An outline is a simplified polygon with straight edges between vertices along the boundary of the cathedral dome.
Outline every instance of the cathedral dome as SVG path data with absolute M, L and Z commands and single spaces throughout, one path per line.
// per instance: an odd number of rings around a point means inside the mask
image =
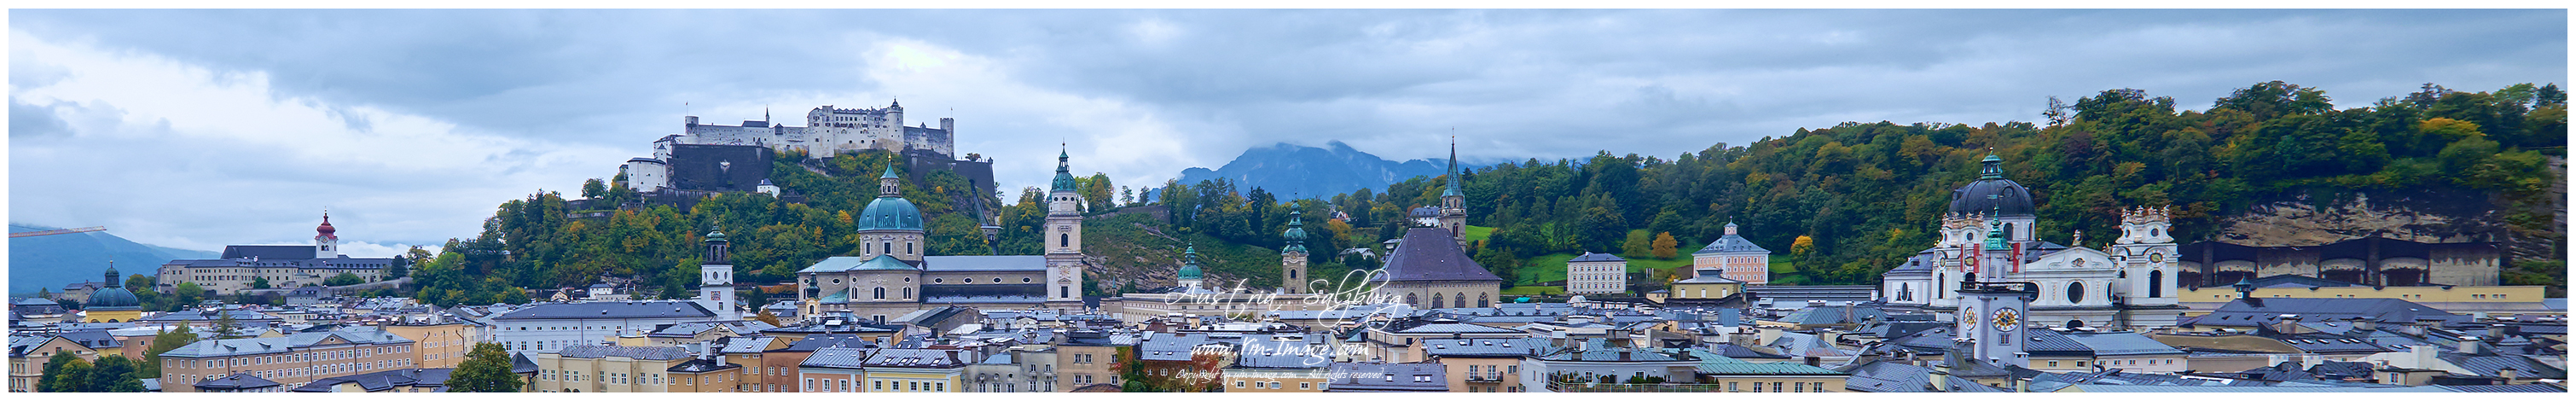
M 2016 182 L 2002 177 L 2000 168 L 2001 158 L 1990 155 L 1982 161 L 1982 174 L 1980 179 L 1954 190 L 1949 208 L 1950 213 L 1971 214 L 1995 213 L 1999 216 L 2035 216 L 2035 208 L 2027 189 Z
M 91 295 L 82 306 L 89 310 L 139 310 L 139 298 L 128 290 L 121 288 L 118 272 L 111 267 L 105 274 L 104 287 Z
M 858 230 L 924 230 L 925 225 L 921 213 L 915 205 L 903 198 L 883 197 L 871 201 L 863 210 L 859 216 L 855 216 Z

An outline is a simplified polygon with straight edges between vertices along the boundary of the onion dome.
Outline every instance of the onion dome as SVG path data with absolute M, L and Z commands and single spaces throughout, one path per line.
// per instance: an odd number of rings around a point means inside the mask
M 1060 152 L 1059 161 L 1059 165 L 1056 171 L 1056 175 L 1053 180 L 1051 192 L 1068 192 L 1075 191 L 1077 186 L 1076 179 L 1069 173 L 1069 152 Z
M 336 239 L 336 228 L 332 226 L 328 219 L 327 210 L 323 215 L 323 222 L 316 227 L 317 237 L 333 239 Z
M 139 310 L 139 298 L 133 293 L 121 287 L 120 273 L 110 265 L 104 274 L 103 288 L 92 294 L 83 305 L 84 309 L 105 311 L 122 310 Z
M 1982 171 L 1980 179 L 1954 190 L 1948 212 L 1962 214 L 1993 213 L 1995 217 L 2035 216 L 2035 207 L 2027 189 L 2017 182 L 2003 178 L 2001 167 L 2002 158 L 1990 154 L 1982 162 Z
M 880 197 L 870 202 L 854 220 L 858 230 L 910 230 L 919 231 L 925 229 L 922 214 L 913 203 L 900 197 L 899 178 L 895 175 L 893 166 L 889 165 L 884 174 L 880 177 L 881 185 Z
M 1308 251 L 1304 245 L 1307 235 L 1302 226 L 1302 210 L 1292 209 L 1288 222 L 1288 227 L 1283 234 L 1286 244 L 1282 249 L 1282 253 L 1296 252 L 1301 253 Z
M 1184 280 L 1199 280 L 1203 278 L 1203 273 L 1198 260 L 1198 255 L 1195 251 L 1194 246 L 1185 249 L 1184 260 L 1184 265 L 1179 270 L 1177 274 L 1179 279 Z

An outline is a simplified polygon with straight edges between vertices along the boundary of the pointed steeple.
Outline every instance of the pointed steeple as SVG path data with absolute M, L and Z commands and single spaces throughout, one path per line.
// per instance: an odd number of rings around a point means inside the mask
M 1458 165 L 1455 138 L 1453 135 L 1451 141 L 1451 150 L 1448 161 L 1446 185 L 1442 197 L 1457 196 L 1463 196 L 1463 192 L 1460 188 L 1461 182 L 1461 177 L 1458 171 Z

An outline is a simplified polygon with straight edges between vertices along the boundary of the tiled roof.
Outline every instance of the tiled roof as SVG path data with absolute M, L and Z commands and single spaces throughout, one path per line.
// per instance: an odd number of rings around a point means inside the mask
M 1327 389 L 1332 392 L 1447 392 L 1446 372 L 1443 365 L 1435 363 L 1381 363 L 1347 362 L 1331 364 Z
M 290 391 L 297 392 L 333 392 L 336 386 L 346 383 L 356 384 L 368 392 L 386 391 L 398 386 L 443 387 L 453 370 L 449 368 L 416 368 L 414 369 L 399 369 L 319 379 Z
M 1010 272 L 1014 271 L 1027 272 L 1041 272 L 1046 269 L 1045 258 L 1039 255 L 967 255 L 965 256 L 924 256 L 924 269 L 931 272 Z
M 2435 387 L 2456 392 L 2471 393 L 2560 393 L 2569 392 L 2566 388 L 2545 383 L 2533 383 L 2529 384 L 2501 385 L 2436 385 Z
M 346 328 L 328 332 L 301 332 L 279 337 L 203 340 L 173 349 L 160 355 L 167 357 L 197 358 L 282 353 L 315 345 L 331 339 L 359 344 L 395 344 L 412 342 L 412 340 L 374 328 Z
M 492 319 L 497 320 L 574 319 L 657 318 L 696 318 L 713 317 L 714 313 L 692 301 L 633 301 L 629 302 L 589 302 L 533 305 L 508 312 Z
M 1764 363 L 1754 363 L 1727 357 L 1704 350 L 1693 349 L 1688 351 L 1692 356 L 1701 359 L 1696 369 L 1700 374 L 1728 375 L 1847 375 L 1847 373 L 1831 369 L 1795 363 L 1780 362 Z
M 1609 262 L 1626 261 L 1624 259 L 1612 254 L 1586 252 L 1578 256 L 1569 260 L 1569 263 L 1592 262 Z
M 193 385 L 197 388 L 202 389 L 231 390 L 254 389 L 280 386 L 280 383 L 264 379 L 248 373 L 236 373 L 231 375 L 202 381 Z
M 679 346 L 655 346 L 639 347 L 600 345 L 576 345 L 563 348 L 555 353 L 564 358 L 595 358 L 622 357 L 640 360 L 668 361 L 691 358 L 690 352 Z
M 851 348 L 834 347 L 813 350 L 799 365 L 805 367 L 859 369 L 864 367 L 870 349 L 862 348 Z
M 1452 339 L 1442 338 L 1440 339 L 1424 339 L 1419 342 L 1422 351 L 1430 356 L 1469 357 L 1527 357 L 1550 353 L 1556 351 L 1545 340 L 1536 338 L 1482 338 Z
M 958 368 L 969 364 L 962 360 L 964 351 L 958 350 L 924 349 L 883 349 L 870 356 L 864 364 L 867 368 Z M 950 352 L 959 352 L 959 359 L 952 359 Z
M 2236 327 L 2250 327 L 2282 321 L 2282 315 L 2295 315 L 2305 321 L 2341 321 L 2359 317 L 2379 322 L 2406 324 L 2420 320 L 2465 321 L 2470 317 L 2451 313 L 2405 300 L 2384 298 L 2260 298 L 2234 300 L 2211 313 L 2186 319 L 2180 323 L 2201 326 Z

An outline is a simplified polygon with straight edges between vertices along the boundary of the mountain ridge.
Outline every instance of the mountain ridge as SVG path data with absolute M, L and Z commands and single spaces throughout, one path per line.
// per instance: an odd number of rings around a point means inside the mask
M 57 292 L 62 285 L 98 280 L 111 261 L 118 262 L 120 274 L 154 276 L 160 264 L 177 259 L 210 259 L 220 256 L 217 252 L 174 248 L 138 243 L 101 231 L 10 239 L 9 293 L 14 294 L 30 294 L 41 288 Z M 57 228 L 20 223 L 10 223 L 10 232 L 43 231 Z

